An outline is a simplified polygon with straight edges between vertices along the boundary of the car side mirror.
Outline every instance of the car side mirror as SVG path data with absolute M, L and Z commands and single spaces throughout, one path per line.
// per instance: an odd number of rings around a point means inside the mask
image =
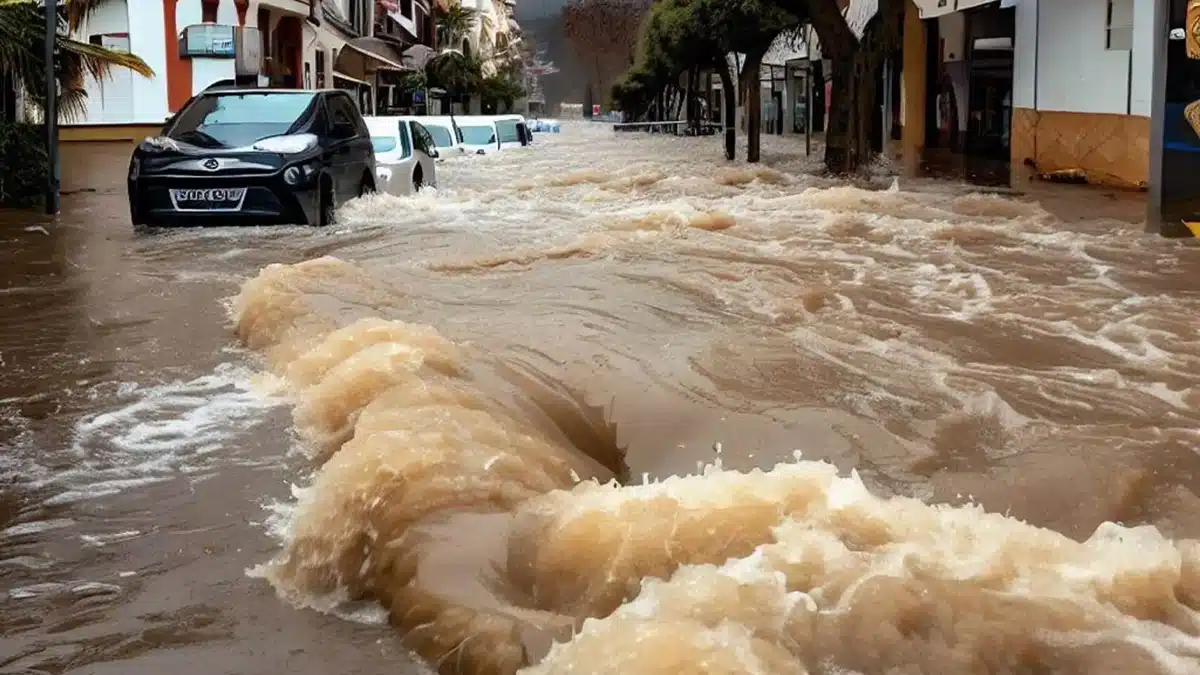
M 430 148 L 428 154 L 432 158 L 436 159 L 440 157 L 440 153 L 437 148 Z

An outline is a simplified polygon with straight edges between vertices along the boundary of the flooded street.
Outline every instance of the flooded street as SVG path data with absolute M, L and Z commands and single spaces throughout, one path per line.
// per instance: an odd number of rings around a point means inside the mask
M 1071 210 L 930 181 L 854 187 L 815 177 L 793 139 L 765 139 L 765 167 L 723 163 L 716 139 L 616 135 L 603 128 L 569 124 L 562 135 L 537 135 L 535 147 L 439 164 L 439 189 L 411 198 L 376 196 L 346 204 L 335 227 L 132 231 L 122 185 L 66 197 L 59 222 L 4 213 L 0 235 L 0 673 L 158 673 L 197 661 L 216 673 L 428 673 L 413 651 L 445 673 L 771 673 L 1200 673 L 1200 247 L 1146 235 L 1126 218 L 1065 218 Z M 1130 213 L 1099 192 L 1081 192 L 1089 214 Z

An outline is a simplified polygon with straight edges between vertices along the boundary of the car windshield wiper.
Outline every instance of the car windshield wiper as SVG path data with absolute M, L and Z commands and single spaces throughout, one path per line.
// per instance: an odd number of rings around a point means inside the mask
M 191 130 L 178 135 L 176 140 L 183 141 L 195 146 L 205 148 L 220 148 L 227 147 L 224 143 L 205 133 L 197 130 Z

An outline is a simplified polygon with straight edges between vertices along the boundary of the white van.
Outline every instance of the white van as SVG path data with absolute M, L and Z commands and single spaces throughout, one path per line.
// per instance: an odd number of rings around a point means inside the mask
M 501 115 L 491 117 L 497 129 L 499 145 L 502 149 L 527 146 L 532 143 L 532 134 L 529 129 L 528 124 L 524 116 L 517 114 Z
M 461 139 L 461 144 L 467 154 L 486 154 L 501 150 L 496 124 L 490 117 L 480 116 L 455 116 L 455 122 L 458 127 Z

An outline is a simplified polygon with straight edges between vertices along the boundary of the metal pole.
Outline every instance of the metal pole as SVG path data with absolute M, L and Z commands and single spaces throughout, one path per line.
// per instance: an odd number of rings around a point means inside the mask
M 811 155 L 811 136 L 813 129 L 812 123 L 813 89 L 813 76 L 811 43 L 812 33 L 811 24 L 806 32 L 805 45 L 806 43 L 806 73 L 805 77 L 806 85 L 806 106 L 805 110 L 806 122 L 805 144 L 806 152 L 806 157 Z
M 1152 71 L 1152 95 L 1151 110 L 1148 188 L 1146 231 L 1162 234 L 1164 230 L 1164 207 L 1163 180 L 1164 139 L 1167 98 L 1168 44 L 1170 29 L 1170 0 L 1154 0 L 1153 12 Z
M 57 109 L 56 103 L 57 85 L 54 56 L 58 25 L 57 5 L 55 0 L 45 0 L 45 48 L 44 59 L 46 96 L 43 112 L 46 131 L 47 157 L 47 189 L 45 203 L 47 214 L 56 215 L 59 211 L 59 167 Z

